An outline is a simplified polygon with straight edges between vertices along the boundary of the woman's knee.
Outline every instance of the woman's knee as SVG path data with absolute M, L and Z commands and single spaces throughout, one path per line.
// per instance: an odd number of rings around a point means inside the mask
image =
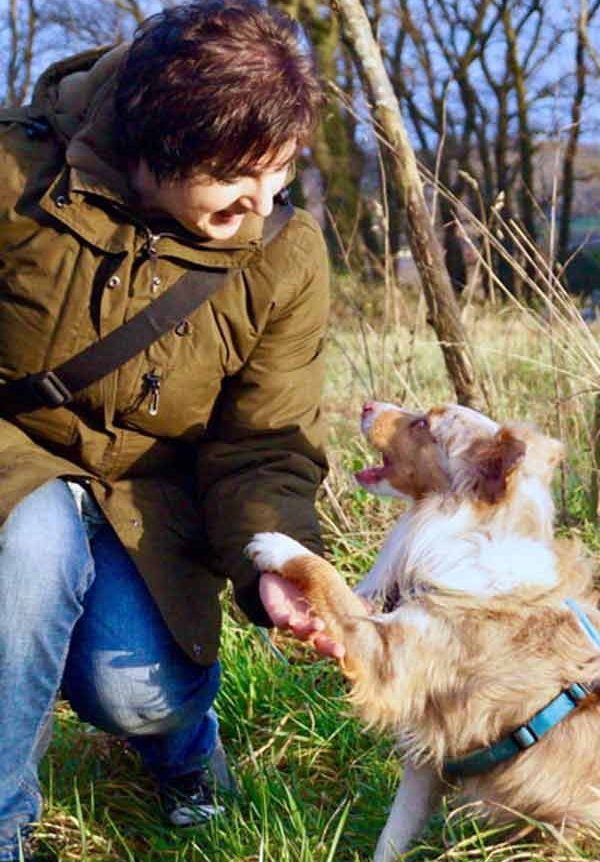
M 80 718 L 106 731 L 124 736 L 141 736 L 169 734 L 198 722 L 211 708 L 219 688 L 220 670 L 218 663 L 208 668 L 191 665 L 183 674 L 157 665 L 141 665 L 129 654 L 122 652 L 96 656 L 91 671 L 84 680 L 77 674 L 78 679 L 73 679 L 72 673 L 65 677 L 64 692 Z

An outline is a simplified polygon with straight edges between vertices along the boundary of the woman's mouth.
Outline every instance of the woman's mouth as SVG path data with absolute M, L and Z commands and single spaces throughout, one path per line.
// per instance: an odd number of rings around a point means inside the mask
M 213 222 L 224 225 L 234 224 L 235 223 L 242 220 L 244 213 L 242 213 L 230 210 L 221 210 L 213 213 L 212 218 Z

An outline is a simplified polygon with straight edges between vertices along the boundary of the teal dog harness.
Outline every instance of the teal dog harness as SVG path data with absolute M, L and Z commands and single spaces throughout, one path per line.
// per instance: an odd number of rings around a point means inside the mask
M 477 775 L 487 771 L 535 745 L 543 736 L 578 707 L 596 689 L 586 684 L 577 682 L 569 685 L 525 723 L 510 732 L 495 743 L 460 757 L 447 759 L 444 763 L 443 772 L 447 778 L 459 778 Z M 594 644 L 600 648 L 600 635 L 578 603 L 572 599 L 568 599 L 564 602 L 574 614 L 582 629 Z

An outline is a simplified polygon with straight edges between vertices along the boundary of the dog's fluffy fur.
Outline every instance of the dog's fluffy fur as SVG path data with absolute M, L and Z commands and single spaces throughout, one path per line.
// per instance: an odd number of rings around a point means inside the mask
M 287 536 L 266 533 L 257 535 L 247 550 L 260 571 L 275 571 L 299 586 L 326 625 L 327 632 L 346 647 L 341 667 L 352 684 L 350 697 L 366 723 L 393 729 L 407 750 L 409 763 L 375 855 L 376 862 L 393 860 L 421 830 L 445 785 L 441 777 L 443 762 L 494 742 L 529 719 L 571 682 L 600 683 L 600 652 L 563 602 L 568 596 L 577 600 L 597 628 L 600 623 L 589 564 L 577 544 L 553 538 L 552 472 L 562 457 L 561 444 L 526 425 L 498 425 L 480 413 L 454 405 L 417 415 L 389 404 L 369 402 L 363 410 L 363 430 L 372 445 L 383 454 L 383 466 L 362 470 L 356 478 L 371 491 L 410 498 L 414 503 L 397 521 L 371 571 L 356 592 L 383 604 L 384 611 L 368 614 L 361 599 L 351 591 L 332 566 Z M 465 779 L 459 788 L 467 799 L 483 801 L 489 814 L 497 820 L 512 818 L 515 811 L 566 828 L 600 820 L 600 710 L 595 693 L 533 747 L 481 776 Z

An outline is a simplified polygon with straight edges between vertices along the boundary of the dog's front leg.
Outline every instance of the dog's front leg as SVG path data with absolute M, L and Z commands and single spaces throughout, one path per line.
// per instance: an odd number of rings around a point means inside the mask
M 343 645 L 347 653 L 341 661 L 343 671 L 355 681 L 364 679 L 369 687 L 380 685 L 376 677 L 378 666 L 389 666 L 388 651 L 377 626 L 371 620 L 362 600 L 356 596 L 337 572 L 327 561 L 310 551 L 288 536 L 278 533 L 261 533 L 256 535 L 247 547 L 247 552 L 259 570 L 276 572 L 297 586 L 305 596 L 316 614 L 324 620 L 327 633 L 333 640 Z
M 399 786 L 386 824 L 379 838 L 374 857 L 374 862 L 392 862 L 401 854 L 407 851 L 410 844 L 421 832 L 442 797 L 443 783 L 431 766 L 415 766 L 407 759 L 403 776 Z

